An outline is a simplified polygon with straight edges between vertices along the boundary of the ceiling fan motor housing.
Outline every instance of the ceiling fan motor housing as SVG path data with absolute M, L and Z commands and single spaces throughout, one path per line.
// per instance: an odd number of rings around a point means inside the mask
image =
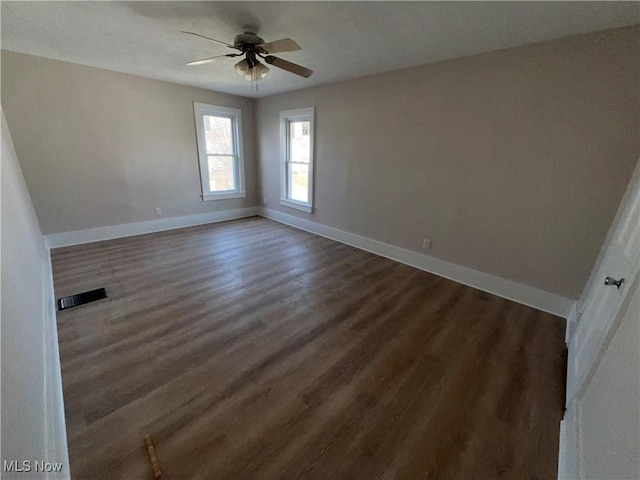
M 254 33 L 250 32 L 245 32 L 240 34 L 239 34 L 234 37 L 234 46 L 239 47 L 243 45 L 260 45 L 266 43 L 263 39 Z

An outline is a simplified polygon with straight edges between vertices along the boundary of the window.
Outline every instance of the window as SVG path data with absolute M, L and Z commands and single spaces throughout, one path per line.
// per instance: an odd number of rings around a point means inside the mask
M 242 198 L 246 196 L 244 178 L 244 164 L 242 150 L 242 130 L 241 111 L 237 109 L 194 103 L 194 108 L 203 200 L 210 200 L 234 198 Z
M 280 112 L 282 160 L 282 186 L 281 205 L 311 213 L 313 205 L 313 191 L 314 107 Z

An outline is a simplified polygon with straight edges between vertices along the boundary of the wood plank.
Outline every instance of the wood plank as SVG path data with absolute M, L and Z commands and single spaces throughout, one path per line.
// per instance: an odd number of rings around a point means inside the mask
M 149 478 L 151 474 L 143 439 L 151 433 L 165 479 L 252 478 L 370 479 L 375 478 L 555 478 L 561 406 L 564 320 L 312 234 L 258 217 L 58 249 L 52 252 L 56 297 L 105 286 L 110 298 L 57 313 L 72 478 L 116 479 Z

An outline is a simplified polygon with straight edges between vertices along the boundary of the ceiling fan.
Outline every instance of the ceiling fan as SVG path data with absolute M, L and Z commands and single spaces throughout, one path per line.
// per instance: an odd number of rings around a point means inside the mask
M 275 53 L 281 53 L 302 50 L 296 42 L 289 38 L 282 39 L 267 43 L 253 31 L 247 29 L 242 33 L 236 35 L 232 44 L 192 32 L 183 31 L 183 33 L 203 38 L 226 46 L 241 53 L 224 54 L 192 61 L 186 65 L 200 65 L 209 63 L 220 57 L 245 57 L 234 66 L 236 73 L 249 81 L 255 81 L 265 78 L 269 72 L 269 68 L 260 61 L 261 58 L 268 64 L 306 78 L 312 75 L 313 70 L 304 67 L 271 55 Z

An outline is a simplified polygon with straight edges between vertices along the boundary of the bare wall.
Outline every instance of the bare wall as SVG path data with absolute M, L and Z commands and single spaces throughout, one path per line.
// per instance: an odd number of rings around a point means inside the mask
M 16 155 L 9 130 L 2 113 L 1 124 L 1 245 L 0 253 L 2 261 L 1 278 L 1 353 L 2 373 L 1 396 L 2 464 L 16 460 L 21 467 L 23 461 L 40 461 L 63 463 L 62 471 L 57 474 L 32 473 L 20 475 L 2 471 L 1 478 L 69 478 L 69 473 L 57 333 L 49 252 L 45 245 Z
M 256 205 L 255 121 L 253 100 L 225 94 L 27 55 L 2 51 L 2 103 L 42 231 L 46 234 L 137 222 L 155 219 L 155 207 L 161 207 L 166 218 Z M 242 109 L 247 197 L 243 199 L 202 202 L 193 109 L 193 101 Z
M 434 257 L 574 299 L 580 295 L 639 155 L 639 134 L 640 30 L 636 27 L 579 36 L 403 70 L 257 99 L 258 151 L 261 195 L 267 207 L 408 249 L 420 251 L 423 237 L 431 238 Z M 309 215 L 280 206 L 279 133 L 279 111 L 309 106 L 316 106 L 315 212 Z

